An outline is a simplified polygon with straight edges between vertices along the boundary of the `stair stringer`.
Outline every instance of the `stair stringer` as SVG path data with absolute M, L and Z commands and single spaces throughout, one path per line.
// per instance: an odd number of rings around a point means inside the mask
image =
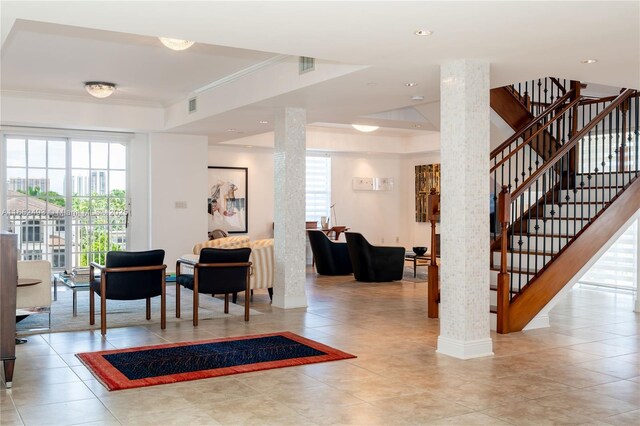
M 566 246 L 545 268 L 542 272 L 528 283 L 517 296 L 513 298 L 509 306 L 509 332 L 521 331 L 568 285 L 599 252 L 607 243 L 640 209 L 640 179 L 636 178 L 598 215 L 596 219 L 582 230 L 577 237 Z
M 621 226 L 611 238 L 598 251 L 580 270 L 542 309 L 524 328 L 524 330 L 549 327 L 549 312 L 573 287 L 582 277 L 609 249 L 627 229 L 631 226 L 634 221 L 640 218 L 640 209 L 638 209 L 625 224 Z

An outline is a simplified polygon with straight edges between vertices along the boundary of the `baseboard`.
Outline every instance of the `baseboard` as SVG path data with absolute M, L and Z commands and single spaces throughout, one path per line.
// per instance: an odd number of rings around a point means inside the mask
M 524 328 L 523 331 L 536 329 L 543 328 L 550 328 L 549 317 L 547 314 L 539 314 L 531 320 Z
M 279 295 L 274 291 L 272 306 L 275 307 L 285 309 L 304 308 L 308 307 L 306 295 L 289 296 Z
M 492 348 L 492 339 L 488 338 L 470 341 L 462 341 L 442 336 L 438 336 L 438 344 L 436 352 L 441 354 L 450 356 L 461 359 L 470 359 L 495 355 L 494 354 Z

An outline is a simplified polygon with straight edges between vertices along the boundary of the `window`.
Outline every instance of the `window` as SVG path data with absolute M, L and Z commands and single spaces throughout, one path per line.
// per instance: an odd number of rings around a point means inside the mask
M 77 266 L 88 266 L 91 261 L 104 262 L 106 251 L 125 249 L 127 240 L 126 221 L 127 146 L 122 138 L 110 138 L 38 137 L 5 135 L 3 141 L 7 156 L 1 159 L 6 172 L 8 221 L 9 229 L 20 234 L 20 252 L 24 259 L 48 259 L 55 269 L 70 269 Z
M 39 220 L 27 220 L 22 222 L 21 237 L 21 242 L 35 242 L 42 243 L 41 229 L 41 225 Z
M 637 243 L 637 231 L 638 225 L 636 221 L 628 228 L 608 250 L 590 269 L 579 281 L 578 283 L 607 287 L 626 289 L 632 290 L 636 288 L 636 281 Z
M 331 158 L 327 156 L 306 156 L 306 221 L 320 221 L 322 216 L 330 218 L 331 190 Z

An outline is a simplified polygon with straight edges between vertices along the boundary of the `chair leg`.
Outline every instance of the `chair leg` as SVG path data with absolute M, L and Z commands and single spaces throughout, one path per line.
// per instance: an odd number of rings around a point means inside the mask
M 249 272 L 247 271 L 246 281 L 245 294 L 245 321 L 249 321 L 250 299 L 251 299 L 250 294 L 252 291 L 250 288 L 250 283 Z
M 100 312 L 101 320 L 101 333 L 103 336 L 106 335 L 106 327 L 107 329 L 106 322 L 106 299 L 103 294 L 102 296 L 101 294 L 101 314 Z
M 181 313 L 180 310 L 180 306 L 181 302 L 180 297 L 180 284 L 176 283 L 176 318 L 180 318 Z
M 146 299 L 146 319 L 149 320 L 151 319 L 151 300 L 148 296 Z
M 89 288 L 90 295 L 89 300 L 90 308 L 90 312 L 89 319 L 90 325 L 94 325 L 95 323 L 95 302 L 94 297 L 95 295 L 93 289 Z
M 227 314 L 229 313 L 229 294 L 227 293 L 225 293 L 224 302 L 224 313 Z
M 161 314 L 161 329 L 165 330 L 166 326 L 166 279 L 165 272 L 163 269 L 163 277 L 161 287 L 161 308 L 160 306 Z
M 268 290 L 267 288 L 268 292 L 271 302 L 273 298 L 273 288 L 268 288 Z

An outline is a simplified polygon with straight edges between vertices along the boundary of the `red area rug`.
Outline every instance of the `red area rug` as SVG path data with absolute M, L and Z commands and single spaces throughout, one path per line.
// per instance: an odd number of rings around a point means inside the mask
M 289 332 L 274 333 L 191 342 L 187 342 L 94 352 L 80 353 L 76 355 L 102 384 L 109 390 L 117 390 L 186 381 L 270 369 L 352 358 L 355 356 Z

